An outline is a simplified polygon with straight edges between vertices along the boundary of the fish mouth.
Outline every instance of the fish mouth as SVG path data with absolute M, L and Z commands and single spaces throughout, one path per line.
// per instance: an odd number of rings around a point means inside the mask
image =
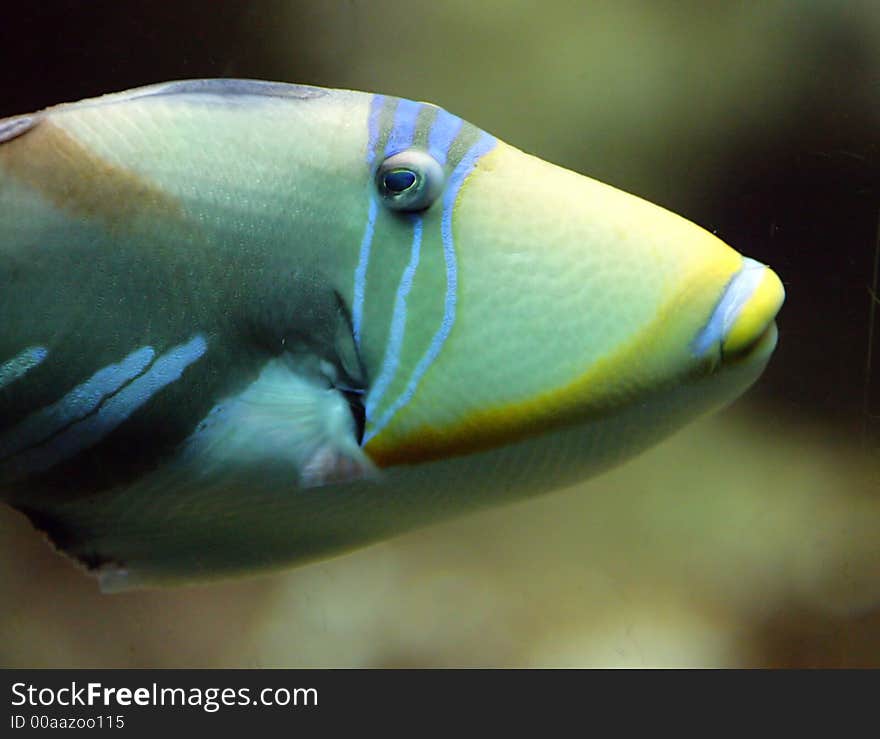
M 781 280 L 768 266 L 749 258 L 743 258 L 742 267 L 731 278 L 707 321 L 692 343 L 692 349 L 696 357 L 703 358 L 714 350 L 718 352 L 723 362 L 735 361 L 747 356 L 767 355 L 775 348 L 776 338 L 775 318 L 785 298 L 785 292 Z

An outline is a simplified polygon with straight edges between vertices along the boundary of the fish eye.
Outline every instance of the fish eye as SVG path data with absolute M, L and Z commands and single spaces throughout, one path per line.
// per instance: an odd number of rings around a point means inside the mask
M 386 158 L 376 171 L 376 187 L 385 205 L 393 210 L 406 211 L 421 211 L 429 207 L 437 198 L 442 190 L 444 182 L 444 172 L 440 163 L 425 151 L 417 149 L 409 149 Z

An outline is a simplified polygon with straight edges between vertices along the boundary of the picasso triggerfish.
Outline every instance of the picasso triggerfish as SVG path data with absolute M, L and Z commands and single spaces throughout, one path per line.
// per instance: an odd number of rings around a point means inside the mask
M 193 80 L 149 86 L 0 121 L 0 498 L 23 513 L 59 548 L 93 571 L 107 590 L 241 574 L 330 556 L 449 516 L 569 485 L 647 447 L 694 417 L 732 401 L 759 377 L 776 343 L 775 316 L 784 298 L 781 282 L 770 268 L 742 256 L 707 231 L 655 205 L 517 150 L 439 107 L 389 96 L 249 80 Z

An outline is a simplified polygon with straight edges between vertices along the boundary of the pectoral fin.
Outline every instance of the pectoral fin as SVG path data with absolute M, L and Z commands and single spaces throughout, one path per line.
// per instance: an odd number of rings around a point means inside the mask
M 270 361 L 255 381 L 239 395 L 222 402 L 203 423 L 188 444 L 185 454 L 188 463 L 203 465 L 203 475 L 221 466 L 259 465 L 260 459 L 286 459 L 292 461 L 298 471 L 298 487 L 315 487 L 376 476 L 376 469 L 359 444 L 357 424 L 344 393 L 328 385 L 325 380 L 285 359 L 279 358 Z

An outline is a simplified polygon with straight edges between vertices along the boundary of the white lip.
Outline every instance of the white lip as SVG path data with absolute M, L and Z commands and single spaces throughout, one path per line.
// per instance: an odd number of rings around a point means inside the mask
M 735 323 L 742 309 L 746 305 L 757 289 L 763 278 L 766 265 L 744 256 L 742 267 L 730 280 L 709 319 L 692 344 L 692 350 L 696 356 L 702 357 L 717 344 L 721 343 Z

